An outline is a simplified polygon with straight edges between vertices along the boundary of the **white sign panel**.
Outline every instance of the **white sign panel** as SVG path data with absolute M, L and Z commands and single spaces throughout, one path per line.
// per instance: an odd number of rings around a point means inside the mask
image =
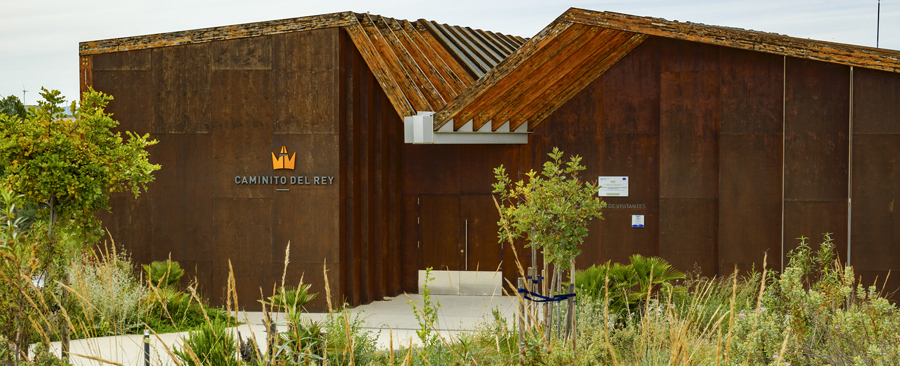
M 599 197 L 628 197 L 628 176 L 600 176 L 598 181 L 599 191 Z
M 644 226 L 644 215 L 632 215 L 632 227 L 635 228 L 643 228 Z

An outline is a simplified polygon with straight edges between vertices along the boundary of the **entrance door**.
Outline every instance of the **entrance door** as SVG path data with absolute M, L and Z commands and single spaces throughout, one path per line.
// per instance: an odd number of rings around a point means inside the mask
M 499 216 L 490 195 L 419 195 L 419 221 L 421 270 L 431 266 L 436 270 L 465 271 L 497 271 L 500 265 L 503 257 L 503 246 L 497 240 L 497 224 Z
M 420 195 L 418 201 L 420 245 L 421 270 L 431 267 L 435 270 L 447 270 L 456 271 L 461 270 L 460 264 L 464 249 L 460 247 L 460 227 L 459 216 L 460 200 L 458 195 Z

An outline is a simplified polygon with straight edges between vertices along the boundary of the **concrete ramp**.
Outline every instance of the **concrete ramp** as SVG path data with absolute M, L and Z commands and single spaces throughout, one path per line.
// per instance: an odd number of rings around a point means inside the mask
M 431 275 L 435 279 L 428 284 L 432 295 L 466 295 L 489 296 L 498 296 L 502 295 L 503 289 L 503 280 L 502 273 L 491 271 L 464 271 L 432 270 Z M 421 295 L 425 278 L 425 270 L 420 270 L 418 276 L 418 284 L 419 292 Z

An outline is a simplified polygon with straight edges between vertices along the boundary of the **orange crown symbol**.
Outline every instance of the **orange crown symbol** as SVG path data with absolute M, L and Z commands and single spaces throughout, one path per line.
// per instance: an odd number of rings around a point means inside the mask
M 296 152 L 293 153 L 290 158 L 287 157 L 288 153 L 286 147 L 282 145 L 280 152 L 280 156 L 276 157 L 275 153 L 272 153 L 272 157 L 273 167 L 274 170 L 280 170 L 285 169 L 290 170 L 294 170 L 295 162 Z

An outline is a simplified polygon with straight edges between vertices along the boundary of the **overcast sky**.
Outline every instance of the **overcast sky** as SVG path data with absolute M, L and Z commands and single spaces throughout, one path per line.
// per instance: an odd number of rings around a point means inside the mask
M 648 0 L 610 1 L 494 0 L 460 0 L 428 1 L 394 0 L 370 1 L 346 0 L 53 0 L 2 0 L 0 22 L 0 97 L 14 94 L 21 98 L 23 88 L 29 91 L 25 98 L 26 104 L 35 104 L 41 87 L 61 90 L 70 101 L 78 95 L 78 42 L 280 19 L 343 11 L 368 12 L 389 17 L 413 20 L 423 18 L 453 25 L 460 25 L 527 37 L 535 34 L 570 7 L 616 12 L 779 33 L 791 36 L 875 47 L 877 0 Z M 900 0 L 883 0 L 881 6 L 881 48 L 900 49 Z

